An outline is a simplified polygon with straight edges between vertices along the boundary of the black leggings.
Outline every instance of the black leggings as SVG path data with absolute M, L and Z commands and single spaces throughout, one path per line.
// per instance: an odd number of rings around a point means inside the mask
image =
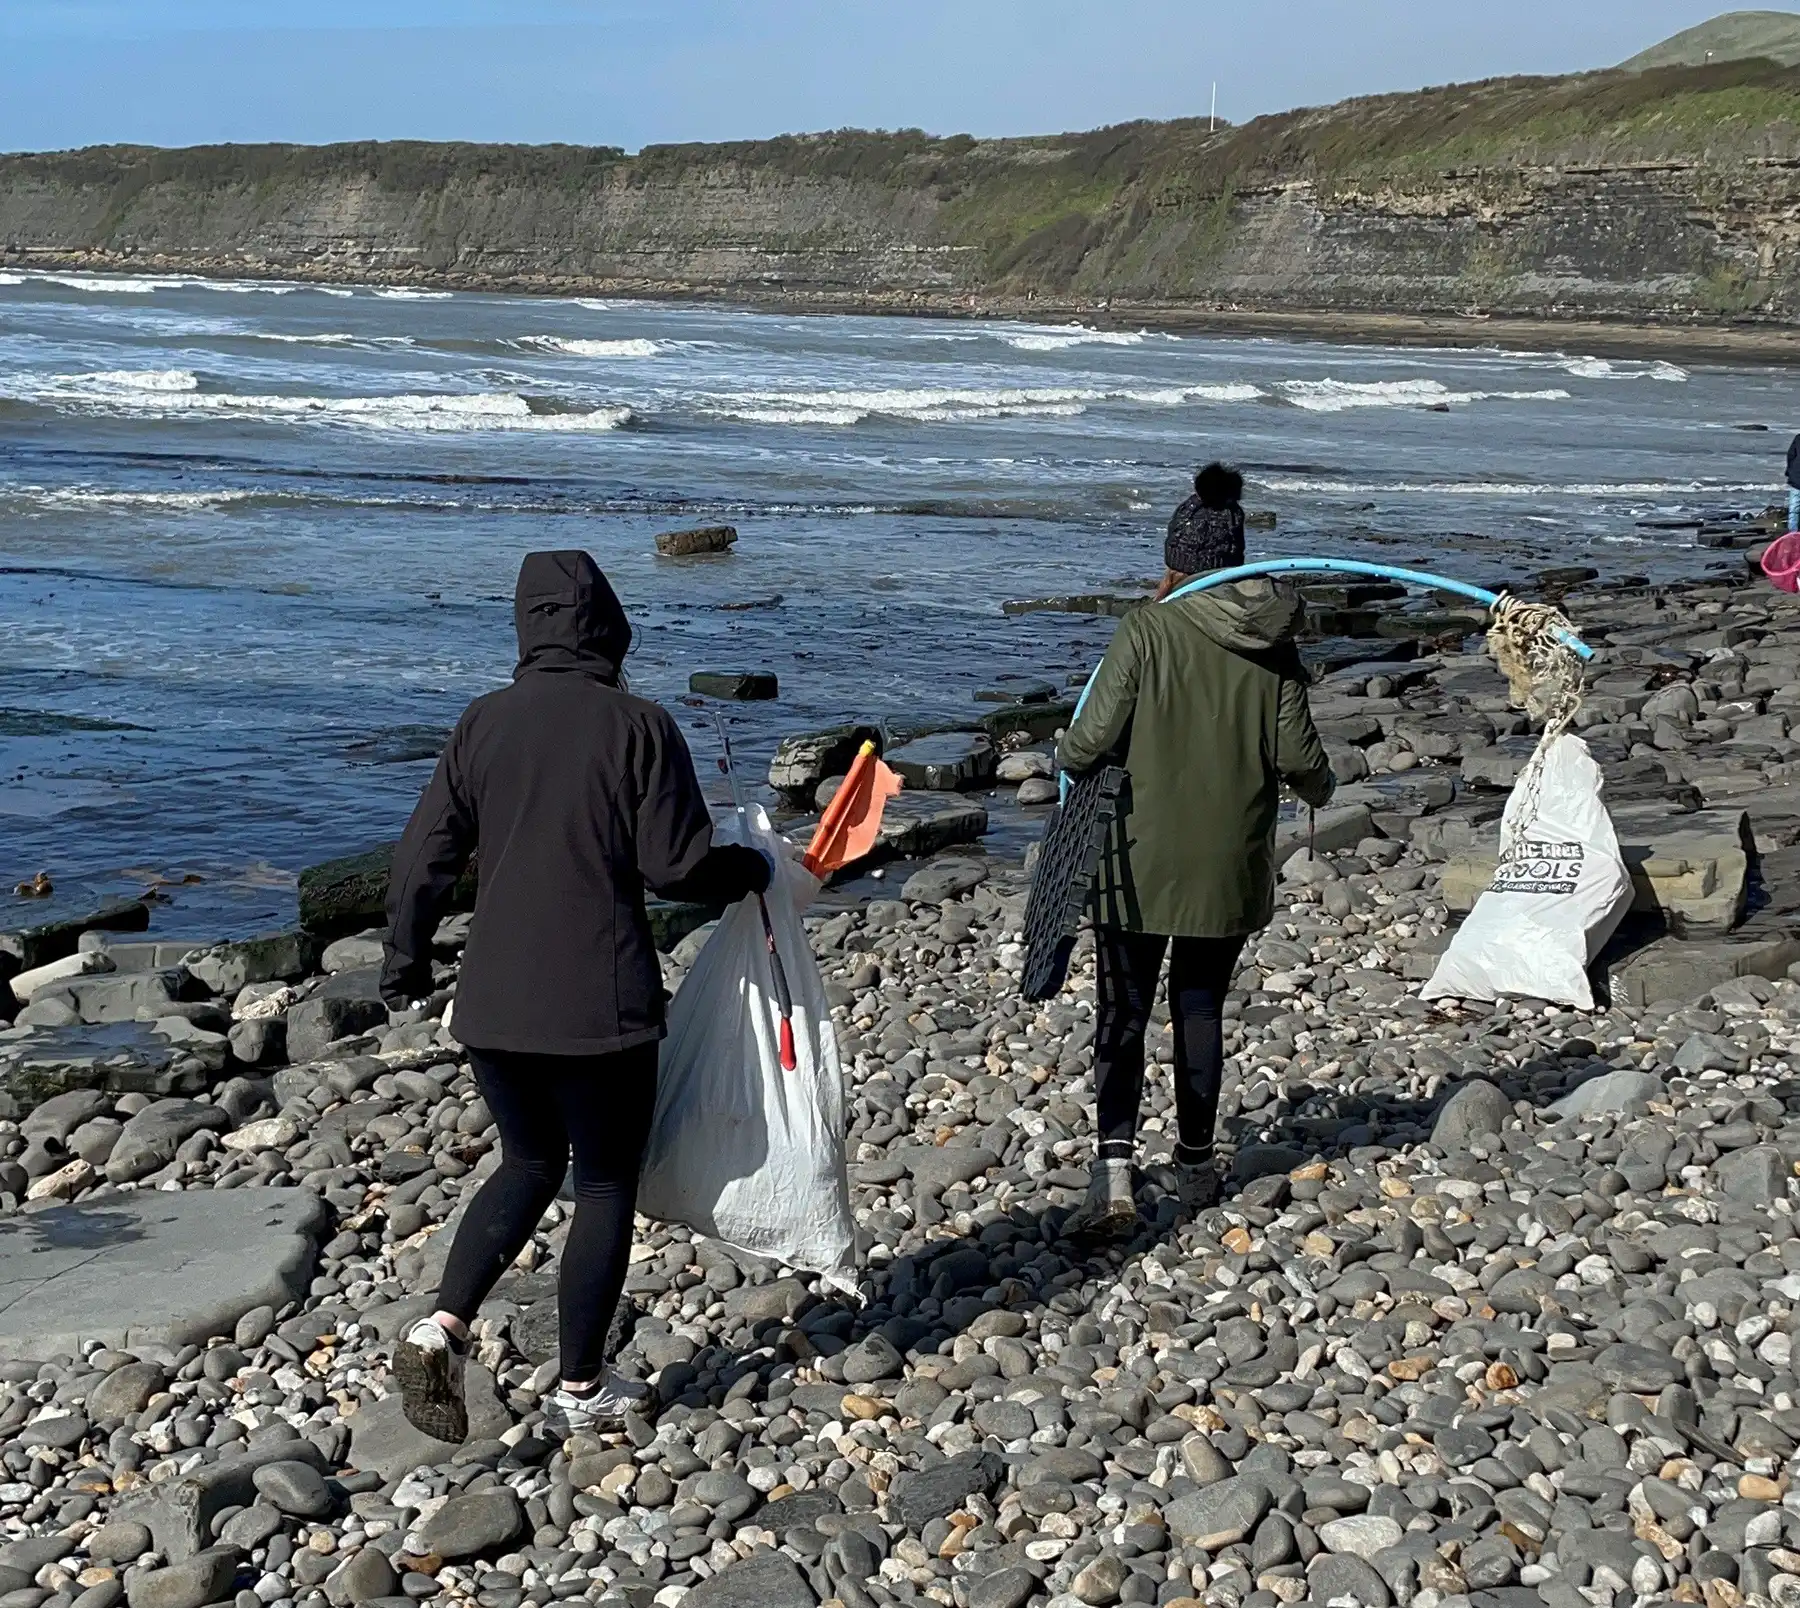
M 1103 927 L 1096 932 L 1099 994 L 1095 1055 L 1098 1135 L 1101 1157 L 1130 1158 L 1135 1145 L 1143 1084 L 1145 1041 L 1159 972 L 1170 938 Z M 1212 1147 L 1223 1067 L 1222 1011 L 1245 937 L 1175 938 L 1170 963 L 1169 996 L 1175 1024 L 1175 1089 L 1180 1151 L 1196 1158 Z
M 655 1106 L 659 1047 L 653 1043 L 606 1056 L 567 1056 L 469 1050 L 475 1078 L 499 1130 L 503 1161 L 467 1208 L 451 1248 L 439 1293 L 439 1308 L 468 1323 L 525 1245 L 564 1181 L 573 1152 L 576 1207 L 558 1271 L 562 1376 L 576 1382 L 592 1380 L 603 1371 L 607 1335 L 626 1275 L 639 1173 Z

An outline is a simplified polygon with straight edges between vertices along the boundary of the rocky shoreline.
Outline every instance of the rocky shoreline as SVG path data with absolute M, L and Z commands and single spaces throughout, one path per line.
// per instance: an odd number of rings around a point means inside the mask
M 546 1441 L 537 1407 L 555 1372 L 554 1262 L 567 1222 L 557 1206 L 479 1320 L 469 1445 L 428 1442 L 399 1417 L 388 1347 L 428 1298 L 462 1206 L 496 1160 L 494 1131 L 444 1019 L 468 918 L 443 923 L 428 1009 L 392 1016 L 374 995 L 381 857 L 313 874 L 301 931 L 200 949 L 130 935 L 142 905 L 0 934 L 0 966 L 27 999 L 0 1038 L 0 1608 L 345 1608 L 609 1600 L 643 1608 L 1160 1605 L 1546 1608 L 1800 1603 L 1800 1378 L 1794 1353 L 1800 1248 L 1793 1224 L 1800 1113 L 1800 602 L 1732 580 L 1665 591 L 1569 571 L 1542 577 L 1599 652 L 1582 716 L 1639 890 L 1636 912 L 1596 969 L 1610 1003 L 1584 1014 L 1529 1001 L 1437 1010 L 1415 996 L 1482 875 L 1506 791 L 1533 742 L 1494 669 L 1442 608 L 1424 635 L 1349 634 L 1398 601 L 1363 587 L 1313 588 L 1315 708 L 1345 786 L 1315 826 L 1288 824 L 1276 923 L 1248 948 L 1227 1022 L 1230 1184 L 1220 1208 L 1181 1222 L 1164 1168 L 1172 1138 L 1167 1015 L 1159 1015 L 1136 1237 L 1098 1250 L 1061 1239 L 1091 1152 L 1093 959 L 1083 943 L 1066 994 L 1043 1008 L 1017 998 L 1026 869 L 977 852 L 989 788 L 1046 790 L 1060 690 L 1002 685 L 989 729 L 924 735 L 890 853 L 937 853 L 886 869 L 886 895 L 809 919 L 844 1052 L 852 1189 L 866 1272 L 862 1302 L 663 1225 L 642 1224 L 619 1333 L 621 1365 L 655 1383 L 654 1409 L 615 1434 Z M 772 781 L 802 810 L 839 774 L 854 727 L 788 744 Z M 671 987 L 697 952 L 707 911 L 661 911 Z

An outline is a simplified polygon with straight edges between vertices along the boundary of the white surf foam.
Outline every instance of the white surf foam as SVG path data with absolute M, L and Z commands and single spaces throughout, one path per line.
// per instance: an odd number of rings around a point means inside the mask
M 554 336 L 527 336 L 512 344 L 558 354 L 599 359 L 651 358 L 666 350 L 669 343 L 648 339 L 634 338 L 608 340 L 569 338 Z
M 159 290 L 181 288 L 183 280 L 127 276 L 117 278 L 49 273 L 33 273 L 23 276 L 29 281 L 51 284 L 91 294 L 122 294 L 147 295 Z
M 182 287 L 236 294 L 265 294 L 281 296 L 292 294 L 304 287 L 293 283 L 252 280 L 229 280 L 191 279 L 182 281 Z
M 454 293 L 446 290 L 425 290 L 403 287 L 377 287 L 373 293 L 376 297 L 394 300 L 433 300 L 452 299 Z
M 1257 400 L 1264 392 L 1252 384 L 1102 389 L 1096 388 L 904 388 L 869 390 L 746 392 L 708 399 L 701 404 L 702 411 L 743 422 L 848 426 L 873 416 L 928 422 L 970 422 L 1012 416 L 1063 417 L 1079 415 L 1094 403 L 1121 402 L 1172 408 L 1195 402 L 1237 402 Z
M 1048 328 L 1039 330 L 996 332 L 999 340 L 1018 350 L 1040 352 L 1058 351 L 1085 345 L 1133 346 L 1143 344 L 1149 337 L 1147 332 L 1103 331 L 1078 325 L 1065 328 Z
M 1558 366 L 1573 376 L 1586 379 L 1619 380 L 1649 379 L 1669 383 L 1686 383 L 1689 377 L 1685 370 L 1670 362 L 1632 363 L 1578 355 L 1561 359 Z
M 632 410 L 626 406 L 545 410 L 533 406 L 527 395 L 511 392 L 489 392 L 331 397 L 314 395 L 248 394 L 200 391 L 198 377 L 187 370 L 105 372 L 59 376 L 10 375 L 0 381 L 0 393 L 23 400 L 92 411 L 174 418 L 216 416 L 354 424 L 367 428 L 435 432 L 484 431 L 596 432 L 617 429 L 631 420 Z
M 1288 402 L 1309 412 L 1334 413 L 1359 408 L 1461 406 L 1489 400 L 1522 401 L 1567 401 L 1572 394 L 1561 388 L 1530 391 L 1455 391 L 1435 380 L 1352 382 L 1324 379 L 1281 381 L 1276 390 Z
M 115 392 L 130 393 L 186 393 L 198 390 L 199 382 L 196 373 L 185 369 L 162 369 L 158 370 L 135 370 L 103 371 L 59 378 L 63 384 L 99 395 Z
M 243 490 L 226 490 L 171 492 L 118 491 L 87 487 L 53 488 L 23 486 L 0 492 L 2 496 L 49 507 L 64 506 L 126 510 L 159 510 L 190 511 L 222 507 L 247 500 L 257 494 Z
M 252 338 L 285 344 L 322 345 L 320 346 L 372 349 L 410 348 L 418 344 L 411 336 L 382 336 L 343 332 L 287 333 L 248 331 Z
M 1125 400 L 1163 406 L 1178 406 L 1191 401 L 1230 403 L 1255 401 L 1263 398 L 1266 393 L 1258 385 L 1247 383 L 1222 383 L 1207 385 L 1152 389 L 1135 389 L 1110 394 Z
M 237 294 L 289 295 L 304 287 L 296 283 L 279 281 L 218 279 L 196 276 L 88 275 L 47 271 L 28 271 L 19 275 L 7 274 L 0 281 L 9 284 L 35 282 L 49 284 L 90 294 L 146 295 L 165 290 L 188 289 Z

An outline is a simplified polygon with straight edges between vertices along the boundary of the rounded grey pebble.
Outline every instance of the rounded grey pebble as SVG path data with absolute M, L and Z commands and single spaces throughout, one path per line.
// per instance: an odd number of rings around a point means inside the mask
M 309 1464 L 296 1461 L 269 1462 L 254 1471 L 253 1483 L 258 1494 L 285 1515 L 303 1518 L 319 1518 L 330 1512 L 333 1500 L 321 1474 Z

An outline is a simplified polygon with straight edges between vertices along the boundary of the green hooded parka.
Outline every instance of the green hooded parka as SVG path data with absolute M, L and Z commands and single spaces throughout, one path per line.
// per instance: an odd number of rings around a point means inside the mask
M 1107 652 L 1085 706 L 1058 748 L 1062 766 L 1078 774 L 1106 762 L 1123 764 L 1129 778 L 1096 885 L 1094 912 L 1100 926 L 1171 936 L 1222 937 L 1249 934 L 1267 925 L 1273 915 L 1275 834 L 1281 782 L 1314 807 L 1329 801 L 1335 781 L 1308 705 L 1307 683 L 1293 636 L 1304 614 L 1298 593 L 1264 579 L 1253 579 L 1136 610 L 1124 620 Z

